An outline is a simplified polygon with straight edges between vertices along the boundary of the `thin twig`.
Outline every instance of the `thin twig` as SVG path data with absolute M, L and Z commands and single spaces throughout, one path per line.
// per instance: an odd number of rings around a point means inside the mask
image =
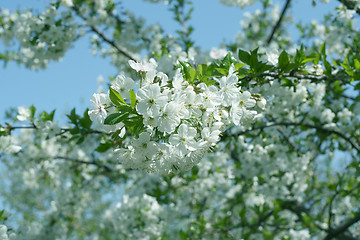
M 113 41 L 108 38 L 101 32 L 96 28 L 94 26 L 90 26 L 91 30 L 97 34 L 101 39 L 109 44 L 113 47 L 120 53 L 130 59 L 130 60 L 137 61 L 137 59 L 129 54 L 126 50 L 122 49 Z
M 113 47 L 121 54 L 130 59 L 130 60 L 137 61 L 137 59 L 125 50 L 123 49 L 119 46 L 113 41 L 108 38 L 108 37 L 95 27 L 93 26 L 89 26 L 92 32 L 95 32 L 102 40 L 106 42 Z M 87 20 L 86 17 L 83 16 L 76 7 L 73 7 L 74 12 L 82 19 L 85 21 Z
M 82 164 L 90 165 L 94 165 L 105 170 L 109 172 L 113 171 L 112 170 L 109 166 L 93 161 L 87 161 L 71 158 L 66 157 L 62 156 L 54 156 L 53 159 L 58 159 L 72 162 Z
M 267 45 L 269 45 L 273 39 L 275 32 L 279 29 L 284 16 L 290 4 L 291 0 L 287 0 L 285 5 L 284 6 L 284 7 L 279 18 L 270 35 L 268 39 L 267 40 Z
M 37 126 L 33 125 L 29 125 L 25 126 L 10 126 L 4 127 L 11 131 L 17 129 L 34 129 L 39 130 L 39 128 Z M 109 133 L 96 130 L 88 129 L 90 130 L 82 133 L 87 134 L 104 134 L 109 135 Z M 72 130 L 72 128 L 60 128 L 61 133 L 59 134 L 65 133 L 63 132 L 68 132 Z

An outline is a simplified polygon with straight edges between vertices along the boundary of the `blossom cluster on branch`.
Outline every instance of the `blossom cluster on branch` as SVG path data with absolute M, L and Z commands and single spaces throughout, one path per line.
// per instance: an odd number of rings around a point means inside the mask
M 209 51 L 198 46 L 192 36 L 191 16 L 194 3 L 182 0 L 146 0 L 165 3 L 180 28 L 175 35 L 166 34 L 159 24 L 146 25 L 144 20 L 129 11 L 123 11 L 121 0 L 54 0 L 42 11 L 26 10 L 10 11 L 0 8 L 0 39 L 8 48 L 0 54 L 0 61 L 16 61 L 31 69 L 45 68 L 53 61 L 59 61 L 78 38 L 89 36 L 92 53 L 110 58 L 117 71 L 90 99 L 91 107 L 80 114 L 75 108 L 66 115 L 67 124 L 60 123 L 54 111 L 42 111 L 34 106 L 21 106 L 7 113 L 7 122 L 0 124 L 0 205 L 0 231 L 0 239 L 172 239 L 274 239 L 278 240 L 337 239 L 359 239 L 360 225 L 359 201 L 360 197 L 359 165 L 360 147 L 360 38 L 357 23 L 359 1 L 338 0 L 339 5 L 321 21 L 292 25 L 291 7 L 295 11 L 296 1 L 242 0 L 221 0 L 223 4 L 243 8 L 254 4 L 260 8 L 250 13 L 244 13 L 240 26 L 241 31 L 235 39 Z M 291 27 L 300 31 L 299 38 L 293 40 L 287 30 Z M 309 6 L 330 2 L 324 1 L 308 1 Z

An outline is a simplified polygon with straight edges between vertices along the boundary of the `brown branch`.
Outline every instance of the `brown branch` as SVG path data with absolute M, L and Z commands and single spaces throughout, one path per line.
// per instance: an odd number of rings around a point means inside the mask
M 329 233 L 328 234 L 324 239 L 325 240 L 330 240 L 338 236 L 339 236 L 347 231 L 350 226 L 351 228 L 351 226 L 359 221 L 360 221 L 360 212 L 352 218 L 347 221 L 333 230 L 329 229 Z
M 247 75 L 244 77 L 240 79 L 240 81 L 245 80 L 249 81 L 255 78 L 266 77 L 271 77 L 275 79 L 286 78 L 294 78 L 298 80 L 309 80 L 313 82 L 331 81 L 342 80 L 348 80 L 348 76 L 338 74 L 333 76 L 321 75 L 304 74 L 294 73 L 282 73 L 282 74 L 275 72 L 265 72 L 255 76 Z M 342 71 L 338 73 L 343 73 L 343 71 Z
M 66 157 L 62 156 L 54 156 L 53 159 L 58 159 L 72 162 L 80 164 L 93 165 L 98 166 L 96 167 L 102 168 L 107 171 L 110 172 L 113 170 L 108 166 L 94 161 L 87 161 L 76 159 Z
M 284 16 L 290 4 L 291 0 L 287 0 L 282 11 L 280 16 L 269 37 L 267 40 L 267 45 L 269 45 L 273 39 L 275 32 L 279 29 Z
M 39 130 L 39 127 L 38 127 L 34 125 L 22 126 L 13 126 L 9 125 L 9 126 L 3 128 L 7 128 L 10 131 L 17 129 L 34 129 Z M 109 135 L 109 133 L 104 132 L 96 130 L 93 130 L 89 129 L 89 131 L 83 133 L 88 134 L 104 134 Z M 60 128 L 61 134 L 65 132 L 68 132 L 72 129 L 70 128 Z
M 345 140 L 354 148 L 360 153 L 360 148 L 351 138 L 347 137 L 344 133 L 334 130 L 325 128 L 321 126 L 303 123 L 289 122 L 272 122 L 263 125 L 254 127 L 234 134 L 224 134 L 222 138 L 223 139 L 230 136 L 236 136 L 243 135 L 249 132 L 256 130 L 262 130 L 269 127 L 280 126 L 302 126 L 307 128 L 311 128 L 324 132 L 331 134 L 334 134 L 344 139 Z
M 91 30 L 97 34 L 102 40 L 106 42 L 113 47 L 120 53 L 131 60 L 136 61 L 138 60 L 129 53 L 125 50 L 116 45 L 116 43 L 108 38 L 101 32 L 96 28 L 94 26 L 90 26 Z
M 131 60 L 136 61 L 138 60 L 125 50 L 123 49 L 119 46 L 113 41 L 111 40 L 103 33 L 94 26 L 89 26 L 92 32 L 96 33 L 102 40 L 106 42 L 113 47 L 121 54 L 130 59 Z M 73 7 L 74 12 L 82 19 L 86 22 L 87 18 L 80 14 L 79 9 L 75 7 Z M 122 22 L 120 20 L 116 20 L 118 21 Z

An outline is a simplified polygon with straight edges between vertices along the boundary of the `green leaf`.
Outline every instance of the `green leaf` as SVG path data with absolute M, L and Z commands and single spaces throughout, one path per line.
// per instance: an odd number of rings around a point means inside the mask
M 45 111 L 41 112 L 40 114 L 40 118 L 44 121 L 52 121 L 54 117 L 55 110 L 53 110 L 50 114 Z
M 360 82 L 358 83 L 357 83 L 354 89 L 357 90 L 359 90 L 360 88 Z
M 131 103 L 131 108 L 134 109 L 135 109 L 136 105 L 136 97 L 135 93 L 133 89 L 132 88 L 129 92 Z
M 113 143 L 109 142 L 105 142 L 107 143 L 101 143 L 95 150 L 95 151 L 100 152 L 105 152 L 110 149 L 113 145 Z
M 0 221 L 1 219 L 2 218 L 5 211 L 4 209 L 0 211 Z
M 129 112 L 124 112 L 126 113 L 115 113 L 111 114 L 104 120 L 104 124 L 109 125 L 114 125 L 123 121 L 128 118 L 129 114 Z
M 223 75 L 227 75 L 228 74 L 228 70 L 223 68 L 216 68 L 217 71 Z
M 208 74 L 206 72 L 208 67 L 207 64 L 202 64 L 198 66 L 199 71 L 201 76 L 204 76 Z
M 326 58 L 326 43 L 324 42 L 321 46 L 321 53 L 324 58 Z
M 76 113 L 76 112 L 75 108 L 73 108 L 70 113 L 70 114 L 67 115 L 68 119 L 69 117 L 70 122 L 76 125 L 77 125 L 77 121 L 79 117 Z
M 34 120 L 35 113 L 36 109 L 32 104 L 29 108 L 30 112 L 30 121 L 33 122 Z
M 358 59 L 354 59 L 354 66 L 356 70 L 360 70 L 360 61 Z
M 86 129 L 89 129 L 91 127 L 92 123 L 92 122 L 88 114 L 88 110 L 90 109 L 87 109 L 84 111 L 83 118 L 80 119 L 79 122 L 82 127 Z
M 84 142 L 85 138 L 86 137 L 83 136 L 79 137 L 76 143 L 76 144 L 80 144 Z
M 288 53 L 286 51 L 282 51 L 280 55 L 279 56 L 278 61 L 278 65 L 281 70 L 285 70 L 286 68 L 289 64 L 290 63 Z
M 237 63 L 233 66 L 235 66 L 235 70 L 237 70 L 237 71 L 246 65 L 247 64 L 241 63 Z
M 117 91 L 110 87 L 109 86 L 110 94 L 110 99 L 116 106 L 127 105 L 123 98 L 120 95 Z
M 250 67 L 256 71 L 256 73 L 259 68 L 259 64 L 258 55 L 257 50 L 258 52 L 258 48 L 254 49 L 256 50 L 251 51 L 251 54 L 249 62 Z
M 331 75 L 331 73 L 332 69 L 330 64 L 325 58 L 324 60 L 324 64 L 325 68 L 326 72 L 325 70 L 326 75 Z
M 189 73 L 190 75 L 190 81 L 193 82 L 196 76 L 196 70 L 193 68 L 191 68 Z
M 250 64 L 250 54 L 247 52 L 240 49 L 239 48 L 239 52 L 238 54 L 239 60 L 243 62 L 243 63 Z
M 301 63 L 304 64 L 308 62 L 314 61 L 316 58 L 314 57 L 307 57 L 303 59 Z

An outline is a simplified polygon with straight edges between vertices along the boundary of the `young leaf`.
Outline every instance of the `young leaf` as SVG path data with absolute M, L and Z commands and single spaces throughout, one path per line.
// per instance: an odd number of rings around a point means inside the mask
M 82 127 L 86 129 L 89 129 L 91 127 L 92 123 L 92 122 L 88 114 L 88 110 L 90 109 L 87 109 L 84 111 L 83 118 L 79 119 L 79 122 Z
M 34 106 L 35 105 L 31 105 L 29 108 L 30 112 L 30 121 L 33 122 L 34 120 L 35 113 L 36 109 Z
M 120 95 L 117 91 L 110 87 L 109 86 L 110 94 L 110 99 L 116 106 L 127 105 L 123 98 Z
M 131 103 L 131 108 L 134 109 L 135 109 L 136 105 L 136 97 L 135 93 L 133 89 L 132 88 L 129 92 Z
M 240 60 L 244 63 L 249 64 L 250 62 L 250 54 L 247 52 L 240 49 L 239 48 L 239 52 L 238 54 L 239 60 Z
M 105 142 L 107 143 L 100 143 L 100 144 L 95 150 L 95 151 L 100 152 L 105 152 L 111 148 L 114 144 L 110 142 Z
M 286 51 L 282 51 L 280 55 L 279 56 L 278 61 L 278 65 L 281 70 L 286 70 L 284 69 L 288 66 L 289 62 L 290 64 L 289 57 Z
M 358 59 L 354 59 L 354 66 L 357 71 L 359 71 L 360 69 L 360 61 Z
M 128 118 L 129 114 L 129 112 L 124 112 L 126 113 L 115 113 L 111 114 L 104 120 L 104 124 L 109 125 L 114 125 L 123 121 Z

